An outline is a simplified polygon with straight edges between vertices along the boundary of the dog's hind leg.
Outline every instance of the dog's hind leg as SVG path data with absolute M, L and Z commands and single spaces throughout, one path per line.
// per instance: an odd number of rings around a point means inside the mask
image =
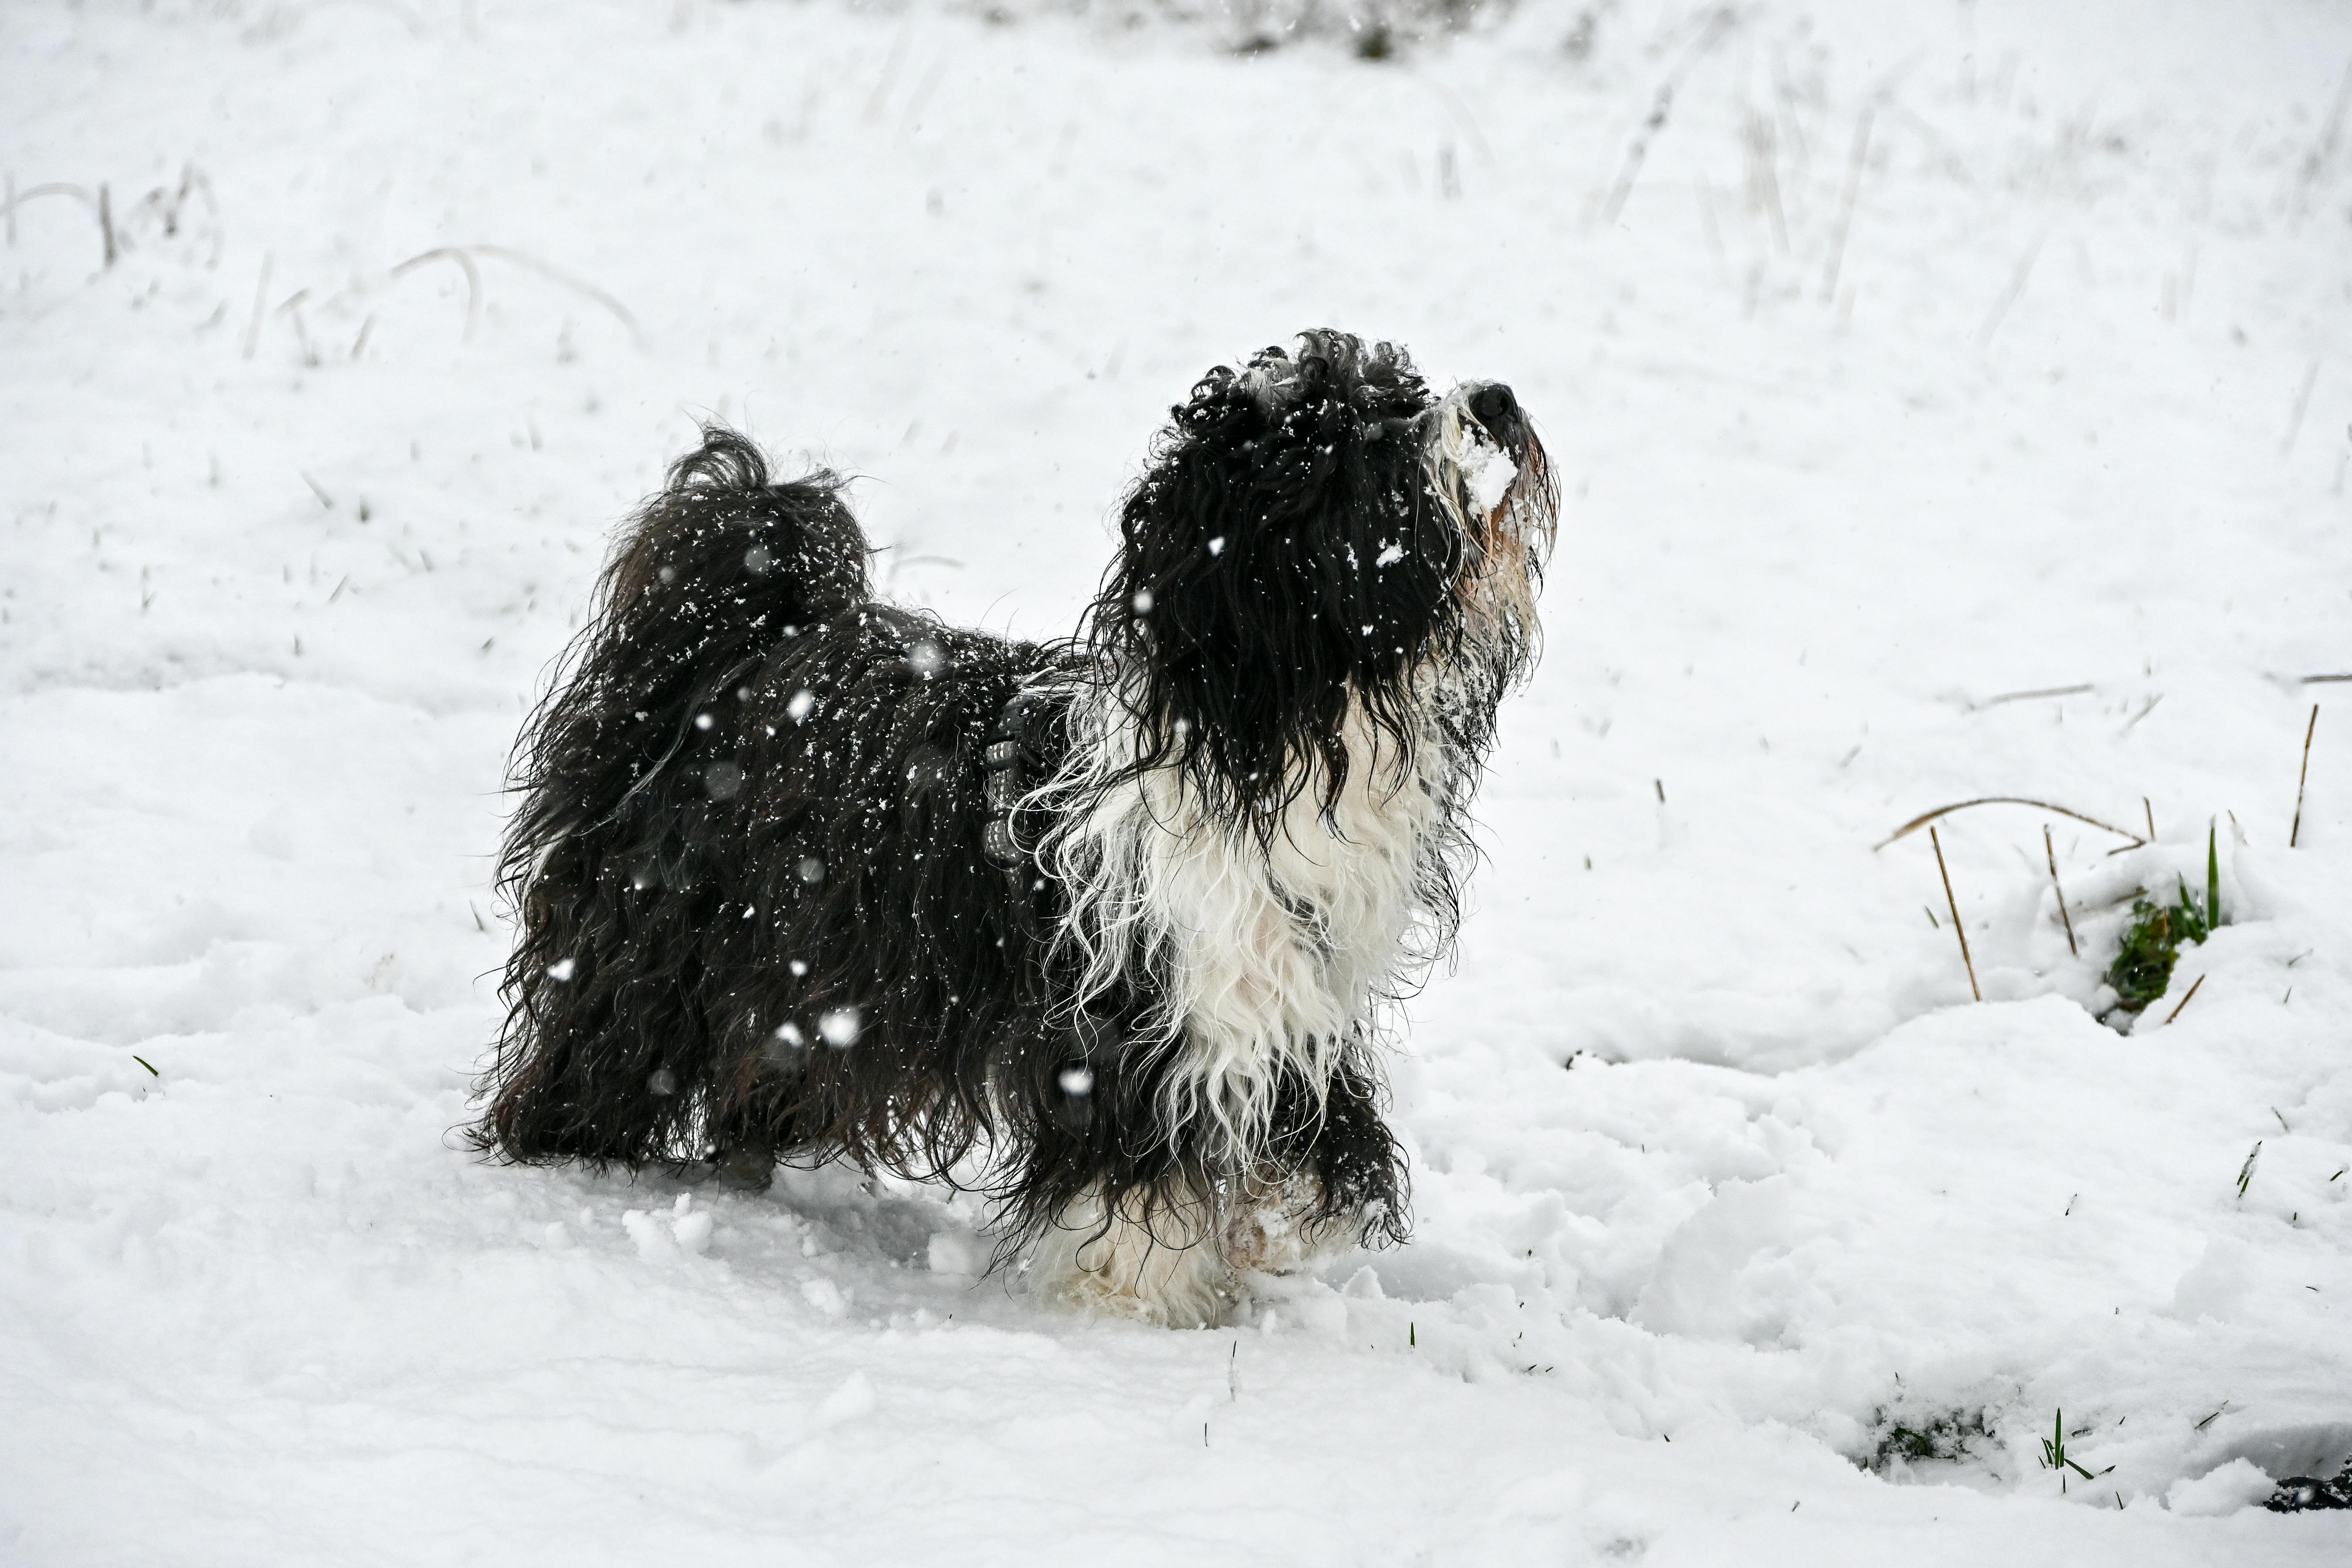
M 600 584 L 600 605 L 518 741 L 512 780 L 520 797 L 500 858 L 499 881 L 520 927 L 502 990 L 509 1013 L 482 1088 L 489 1103 L 470 1135 L 478 1147 L 522 1163 L 577 1159 L 632 1166 L 693 1157 L 712 1081 L 724 1066 L 714 1030 L 728 1016 L 749 899 L 742 886 L 742 685 L 782 640 L 866 598 L 865 541 L 828 473 L 772 485 L 763 458 L 743 438 L 714 426 L 628 525 Z
M 706 1168 L 708 1179 L 724 1187 L 745 1193 L 765 1192 L 772 1184 L 778 1162 L 816 1142 L 802 1132 L 803 1116 L 796 1115 L 788 1097 L 776 1094 L 776 1085 L 770 1083 L 767 1093 L 740 1093 L 713 1107 L 703 1131 L 709 1152 Z
M 689 1137 L 710 1034 L 696 998 L 692 931 L 673 908 L 647 919 L 639 857 L 622 852 L 610 827 L 562 834 L 534 853 L 518 900 L 520 932 L 507 974 L 512 1007 L 490 1078 L 491 1098 L 475 1140 L 509 1159 L 533 1163 L 575 1159 L 634 1166 L 677 1154 Z

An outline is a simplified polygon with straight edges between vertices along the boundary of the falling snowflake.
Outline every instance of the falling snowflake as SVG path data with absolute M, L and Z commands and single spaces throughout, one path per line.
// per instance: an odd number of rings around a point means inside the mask
M 819 1033 L 827 1044 L 837 1048 L 845 1048 L 855 1044 L 862 1029 L 862 1019 L 857 1009 L 850 1007 L 833 1009 L 824 1015 L 819 1023 Z

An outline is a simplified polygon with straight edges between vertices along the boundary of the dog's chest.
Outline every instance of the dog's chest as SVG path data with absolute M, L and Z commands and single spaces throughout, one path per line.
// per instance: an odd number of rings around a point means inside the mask
M 1342 1037 L 1365 1021 L 1377 996 L 1390 991 L 1403 940 L 1416 916 L 1423 849 L 1436 813 L 1433 793 L 1420 776 L 1402 781 L 1374 765 L 1367 744 L 1350 746 L 1358 763 L 1328 818 L 1311 789 L 1292 802 L 1271 842 L 1183 811 L 1164 781 L 1146 780 L 1138 822 L 1153 826 L 1143 897 L 1177 950 L 1190 1033 L 1270 1044 Z

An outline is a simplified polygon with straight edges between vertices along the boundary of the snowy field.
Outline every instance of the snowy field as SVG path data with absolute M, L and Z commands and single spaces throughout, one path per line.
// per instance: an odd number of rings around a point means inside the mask
M 1118 10 L 690 0 L 16 0 L 0 12 L 0 160 L 14 190 L 0 269 L 0 1562 L 61 1563 L 2311 1564 L 2352 1563 L 2352 1514 L 2266 1512 L 2272 1481 L 2352 1459 L 2352 12 L 2314 0 L 1661 5 L 1538 1 L 1370 61 L 1334 26 L 1266 50 L 1230 15 L 1130 25 Z M 1568 495 L 1538 677 L 1506 712 L 1461 963 L 1416 1003 L 1392 1078 L 1417 1188 L 1414 1243 L 1259 1288 L 1234 1324 L 1177 1333 L 1054 1314 L 976 1275 L 985 1215 L 968 1199 L 821 1170 L 757 1197 L 478 1163 L 457 1146 L 507 938 L 487 888 L 506 746 L 583 605 L 608 531 L 709 414 L 850 471 L 894 595 L 999 630 L 1066 630 L 1108 553 L 1108 509 L 1167 408 L 1206 366 L 1320 323 L 1407 342 L 1435 376 L 1506 379 L 1539 421 Z M 2213 823 L 2228 921 L 2127 1034 L 2095 1019 L 2133 890 L 2201 882 Z M 1973 1003 L 1926 833 L 1874 848 L 1917 813 L 1980 795 L 2030 795 L 2145 835 L 2147 847 L 2046 809 L 1984 805 L 1937 824 L 1985 1001 Z M 2287 847 L 2312 705 L 2321 704 L 2296 848 Z M 2042 838 L 2048 824 L 2081 956 L 2071 956 Z

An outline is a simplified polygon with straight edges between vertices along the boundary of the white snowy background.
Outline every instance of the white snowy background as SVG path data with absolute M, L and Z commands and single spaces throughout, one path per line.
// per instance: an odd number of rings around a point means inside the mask
M 0 18 L 0 1559 L 12 1563 L 2332 1563 L 2352 1561 L 2347 1515 L 2267 1513 L 2269 1481 L 2352 1456 L 2352 686 L 2305 679 L 2352 672 L 2352 12 L 2314 0 L 1526 5 L 1366 61 L 1336 22 L 1268 50 L 1234 15 L 754 0 L 13 0 Z M 1032 637 L 1066 630 L 1108 553 L 1108 510 L 1166 409 L 1206 366 L 1320 323 L 1407 342 L 1436 376 L 1506 379 L 1537 416 L 1566 481 L 1542 668 L 1506 716 L 1461 964 L 1417 1002 L 1392 1077 L 1417 1187 L 1415 1242 L 1259 1289 L 1234 1326 L 1171 1333 L 1053 1313 L 979 1276 L 984 1214 L 971 1200 L 825 1170 L 755 1197 L 478 1163 L 457 1146 L 506 937 L 486 885 L 510 736 L 583 608 L 607 533 L 709 415 L 848 471 L 895 595 Z M 2230 921 L 2128 1034 L 2092 1017 L 2133 889 L 2200 880 L 2213 823 Z M 2159 837 L 2149 848 L 2038 808 L 1977 807 L 1938 825 L 1986 1001 L 1972 1004 L 1926 835 L 1873 847 L 1919 811 L 1983 795 L 2031 795 Z M 1895 1425 L 1969 1434 L 1949 1463 L 1872 1462 Z M 2070 957 L 2043 851 L 2049 824 L 2083 956 Z M 2297 847 L 2286 847 L 2312 704 L 2321 704 Z M 2038 1462 L 2060 1411 L 2076 1474 Z

